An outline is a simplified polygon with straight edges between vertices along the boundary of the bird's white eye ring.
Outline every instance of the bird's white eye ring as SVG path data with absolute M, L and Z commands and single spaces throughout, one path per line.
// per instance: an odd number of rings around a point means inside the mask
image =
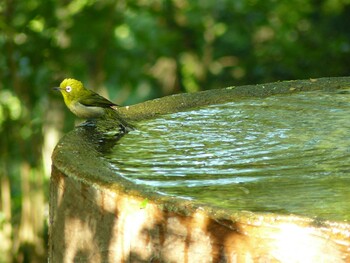
M 69 92 L 67 93 L 71 92 L 72 89 L 71 86 L 68 86 L 65 88 L 66 92 Z

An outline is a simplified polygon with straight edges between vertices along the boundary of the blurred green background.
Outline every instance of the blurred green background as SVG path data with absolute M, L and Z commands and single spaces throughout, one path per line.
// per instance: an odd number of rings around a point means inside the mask
M 73 77 L 82 81 L 87 86 L 119 104 L 125 105 L 180 92 L 194 92 L 200 90 L 284 80 L 350 75 L 350 0 L 291 0 L 287 1 L 265 0 L 220 0 L 216 1 L 164 0 L 138 0 L 132 1 L 98 0 L 25 0 L 2 0 L 0 4 L 0 178 L 0 262 L 46 262 L 49 181 L 52 150 L 60 137 L 75 126 L 75 117 L 65 108 L 61 96 L 51 90 L 67 77 Z

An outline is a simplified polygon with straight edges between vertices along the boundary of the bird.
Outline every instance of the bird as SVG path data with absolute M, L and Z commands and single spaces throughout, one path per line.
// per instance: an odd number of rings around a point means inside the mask
M 119 120 L 120 124 L 124 126 L 128 130 L 132 129 L 132 125 L 129 125 L 117 112 L 118 105 L 112 102 L 91 90 L 85 88 L 82 82 L 72 78 L 66 78 L 60 83 L 59 87 L 55 87 L 54 89 L 60 91 L 63 97 L 65 103 L 69 110 L 78 117 L 84 119 L 97 119 L 107 117 L 105 116 L 115 117 Z

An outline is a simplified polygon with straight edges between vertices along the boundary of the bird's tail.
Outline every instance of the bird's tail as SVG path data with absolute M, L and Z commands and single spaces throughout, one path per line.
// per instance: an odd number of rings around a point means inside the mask
M 124 119 L 118 112 L 118 109 L 114 108 L 109 108 L 111 109 L 107 109 L 107 112 L 106 117 L 109 119 L 118 121 L 121 128 L 124 133 L 127 133 L 133 130 L 135 130 L 135 127 Z

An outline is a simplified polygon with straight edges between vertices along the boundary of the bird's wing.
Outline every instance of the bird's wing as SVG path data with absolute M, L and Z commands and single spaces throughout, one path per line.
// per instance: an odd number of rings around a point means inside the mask
M 90 107 L 101 107 L 105 108 L 113 106 L 118 106 L 118 105 L 97 94 L 98 93 L 90 93 L 88 97 L 84 98 L 80 98 L 82 99 L 78 101 L 85 106 Z

